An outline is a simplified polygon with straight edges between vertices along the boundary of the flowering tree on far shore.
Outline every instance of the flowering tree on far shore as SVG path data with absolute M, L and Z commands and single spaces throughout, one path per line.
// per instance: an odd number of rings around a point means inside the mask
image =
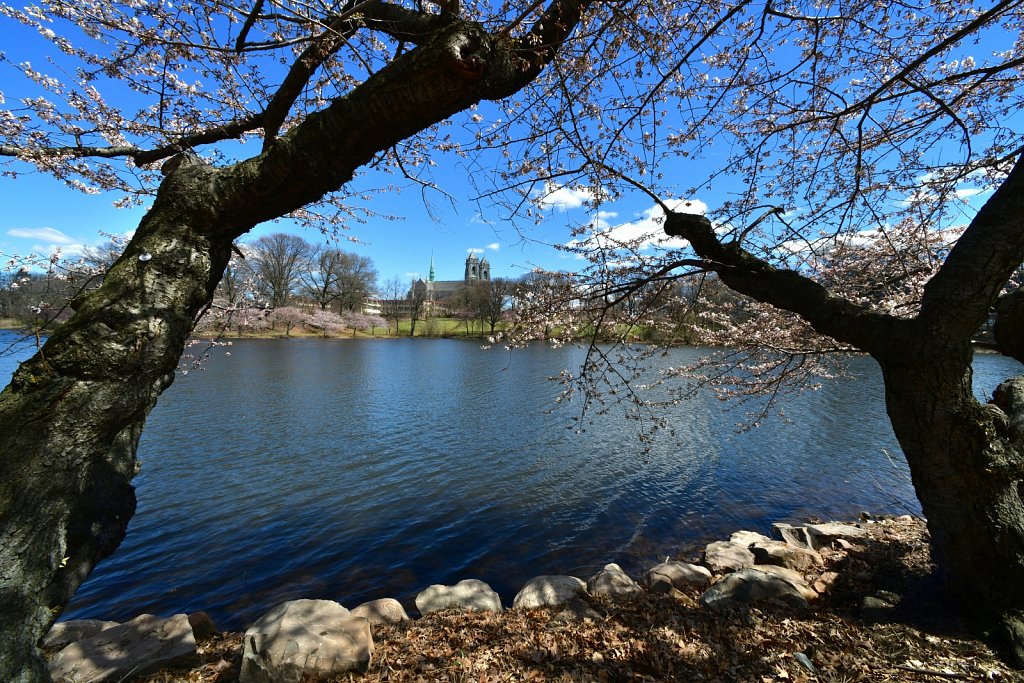
M 327 337 L 335 333 L 339 332 L 345 328 L 345 321 L 342 316 L 332 311 L 323 309 L 318 309 L 306 317 L 306 322 L 309 327 L 313 329 L 318 330 L 323 337 Z
M 279 324 L 284 328 L 285 336 L 290 336 L 292 329 L 305 323 L 310 320 L 310 316 L 299 308 L 291 306 L 286 306 L 274 309 L 268 315 L 274 326 Z

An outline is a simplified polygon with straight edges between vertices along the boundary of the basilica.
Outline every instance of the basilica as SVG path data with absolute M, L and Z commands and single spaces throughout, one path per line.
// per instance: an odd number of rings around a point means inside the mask
M 490 264 L 486 258 L 480 259 L 473 252 L 466 258 L 464 276 L 462 280 L 436 280 L 434 266 L 432 257 L 427 280 L 419 279 L 413 282 L 409 297 L 420 297 L 425 301 L 440 303 L 446 303 L 455 292 L 466 287 L 470 287 L 479 282 L 485 282 L 490 280 Z

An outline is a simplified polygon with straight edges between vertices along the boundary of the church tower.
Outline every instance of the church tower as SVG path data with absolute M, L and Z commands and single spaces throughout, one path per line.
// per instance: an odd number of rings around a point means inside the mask
M 464 283 L 466 286 L 470 286 L 476 283 L 480 278 L 480 264 L 478 258 L 475 253 L 470 253 L 466 260 L 465 265 Z

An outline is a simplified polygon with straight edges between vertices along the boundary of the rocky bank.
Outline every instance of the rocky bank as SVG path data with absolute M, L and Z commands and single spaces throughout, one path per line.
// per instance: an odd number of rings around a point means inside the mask
M 963 624 L 929 588 L 928 534 L 922 521 L 909 517 L 871 519 L 867 514 L 858 523 L 775 524 L 770 536 L 744 530 L 709 545 L 695 562 L 669 561 L 654 565 L 636 580 L 611 563 L 588 579 L 544 574 L 526 583 L 507 609 L 486 583 L 473 579 L 425 588 L 414 600 L 420 617 L 412 621 L 401 604 L 386 597 L 349 610 L 330 600 L 295 600 L 274 607 L 242 634 L 220 633 L 202 612 L 165 619 L 144 615 L 124 624 L 86 621 L 58 623 L 44 641 L 55 681 L 185 681 L 193 683 L 269 683 L 325 680 L 402 681 L 831 681 L 1024 680 L 987 646 L 967 635 Z

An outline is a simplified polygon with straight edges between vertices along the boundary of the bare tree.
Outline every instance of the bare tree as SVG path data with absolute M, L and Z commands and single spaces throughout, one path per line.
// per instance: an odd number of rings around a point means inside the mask
M 490 333 L 494 334 L 498 322 L 502 320 L 506 312 L 511 290 L 510 282 L 503 278 L 495 278 L 478 285 L 481 289 L 481 318 L 489 325 Z
M 384 283 L 380 291 L 382 315 L 388 322 L 394 325 L 396 336 L 398 332 L 398 326 L 406 307 L 405 299 L 407 288 L 404 281 L 396 277 L 390 279 Z
M 246 260 L 255 275 L 260 290 L 266 298 L 266 302 L 272 309 L 287 305 L 298 287 L 301 274 L 308 271 L 308 261 L 311 255 L 311 245 L 300 236 L 284 233 L 274 233 L 259 238 L 249 245 L 249 253 Z
M 339 302 L 342 309 L 349 311 L 357 311 L 371 292 L 376 290 L 377 272 L 370 257 L 344 252 L 341 261 L 341 276 L 339 282 Z
M 410 336 L 415 336 L 416 323 L 425 310 L 427 301 L 425 289 L 413 287 L 409 289 L 407 296 L 407 309 L 410 321 Z
M 325 245 L 315 248 L 306 268 L 298 274 L 302 284 L 302 291 L 314 301 L 323 310 L 335 303 L 340 311 L 354 311 L 360 308 L 365 300 L 376 288 L 377 273 L 370 258 L 347 252 Z

